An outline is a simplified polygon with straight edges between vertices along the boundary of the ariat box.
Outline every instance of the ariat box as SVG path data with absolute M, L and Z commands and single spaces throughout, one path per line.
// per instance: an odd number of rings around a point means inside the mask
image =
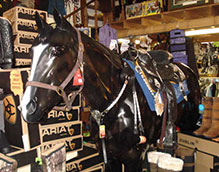
M 18 108 L 19 104 L 20 106 L 20 101 L 23 95 L 25 85 L 27 81 L 30 72 L 30 68 L 16 68 L 18 69 L 14 69 L 0 70 L 0 88 L 3 88 L 5 96 L 3 100 L 4 107 L 5 125 L 5 133 L 8 140 L 11 145 L 21 148 L 24 148 L 26 152 L 27 151 L 31 148 L 40 145 L 39 128 L 37 124 L 30 124 L 26 123 L 23 119 L 20 111 Z
M 19 19 L 22 19 L 35 21 L 35 15 L 36 11 L 38 12 L 43 19 L 47 20 L 47 13 L 46 11 L 38 10 L 24 7 L 20 7 L 19 6 L 15 7 L 3 13 L 3 17 L 5 17 L 11 21 L 12 22 Z
M 62 139 L 60 139 L 48 142 L 45 142 L 41 144 L 41 151 L 44 152 L 52 148 L 57 144 L 62 143 L 64 143 L 66 148 L 66 152 L 77 151 L 81 151 L 83 148 L 83 137 L 81 136 L 77 136 L 73 137 L 70 137 Z
M 74 122 L 68 122 L 56 124 L 46 125 L 42 126 L 41 124 L 39 128 L 40 134 L 41 143 L 42 143 L 59 139 L 70 137 L 77 136 L 82 134 L 82 123 L 81 121 L 78 121 Z
M 16 66 L 29 65 L 31 64 L 32 60 L 30 57 L 30 53 L 31 45 L 24 45 L 26 46 L 22 45 L 23 46 L 19 45 L 14 45 L 14 54 L 16 62 Z
M 12 22 L 12 30 L 14 35 L 21 31 L 23 32 L 38 33 L 38 28 L 37 30 L 36 22 L 34 21 L 29 20 L 17 19 L 19 20 L 14 20 L 16 21 Z
M 65 122 L 75 121 L 79 121 L 79 108 L 74 108 L 76 109 L 72 109 L 69 111 L 55 110 L 51 110 L 48 114 L 45 121 L 41 123 L 41 125 L 56 124 L 56 123 Z
M 90 169 L 102 166 L 100 165 L 103 165 L 103 160 L 101 154 L 100 156 L 96 149 L 91 148 L 86 146 L 84 146 L 83 150 L 79 152 L 77 157 L 72 159 L 68 161 L 67 160 L 66 167 L 66 171 L 68 172 L 85 171 L 91 171 L 87 169 Z
M 17 151 L 14 147 L 14 150 L 6 155 L 9 156 L 13 158 L 17 161 L 18 165 L 17 164 L 18 169 L 21 167 L 23 167 L 27 165 L 29 165 L 35 162 L 35 158 L 37 157 L 37 150 L 36 148 L 30 149 L 31 150 L 25 152 L 24 149 L 17 149 Z
M 14 45 L 21 46 L 23 46 L 30 45 L 28 46 L 32 45 L 33 42 L 36 37 L 37 37 L 38 33 L 22 32 L 17 32 L 15 36 L 14 34 L 15 38 Z

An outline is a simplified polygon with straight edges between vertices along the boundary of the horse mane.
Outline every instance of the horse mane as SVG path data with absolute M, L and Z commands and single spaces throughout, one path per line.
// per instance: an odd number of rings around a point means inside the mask
M 91 38 L 82 32 L 81 33 L 82 41 L 85 45 L 85 49 L 88 51 L 93 50 L 91 51 L 95 51 L 97 52 L 107 59 L 114 67 L 118 69 L 122 69 L 122 63 L 118 54 L 115 53 L 105 46 L 98 42 L 92 38 Z

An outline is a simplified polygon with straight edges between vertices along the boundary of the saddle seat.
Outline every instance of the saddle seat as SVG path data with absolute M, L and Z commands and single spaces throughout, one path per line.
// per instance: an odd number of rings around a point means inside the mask
M 163 80 L 165 80 L 172 81 L 177 83 L 184 80 L 185 78 L 185 76 L 182 71 L 178 68 L 176 64 L 172 63 L 173 56 L 172 58 L 172 56 L 169 52 L 161 50 L 157 50 L 155 51 L 149 51 L 148 54 L 143 54 L 141 53 L 138 57 L 138 62 L 142 69 L 150 76 L 147 77 L 154 77 L 156 78 L 160 77 L 156 74 L 158 73 Z

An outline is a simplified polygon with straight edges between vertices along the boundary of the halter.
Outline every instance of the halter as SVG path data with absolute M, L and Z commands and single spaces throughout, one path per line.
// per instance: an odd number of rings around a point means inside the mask
M 83 64 L 82 66 L 83 58 L 84 46 L 81 39 L 81 35 L 78 29 L 73 26 L 74 29 L 76 30 L 78 39 L 79 46 L 78 47 L 78 54 L 77 61 L 75 65 L 72 70 L 63 82 L 58 86 L 48 84 L 36 81 L 29 81 L 26 83 L 26 87 L 28 86 L 32 86 L 46 89 L 56 91 L 57 94 L 62 97 L 66 105 L 65 108 L 65 110 L 71 110 L 72 106 L 72 102 L 73 103 L 76 96 L 80 93 L 83 88 L 83 84 L 77 91 L 72 91 L 71 94 L 72 94 L 70 98 L 68 99 L 66 92 L 64 90 L 66 86 L 67 86 L 78 69 L 79 68 L 81 68 L 82 70 Z M 84 82 L 84 75 L 82 71 L 82 79 Z M 62 109 L 64 108 L 56 107 L 53 109 Z

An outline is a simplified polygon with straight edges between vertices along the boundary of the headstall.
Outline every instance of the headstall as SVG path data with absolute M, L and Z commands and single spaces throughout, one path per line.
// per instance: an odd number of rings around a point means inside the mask
M 72 91 L 71 94 L 70 98 L 69 98 L 64 90 L 65 88 L 69 83 L 78 69 L 83 67 L 82 62 L 83 64 L 83 58 L 84 46 L 81 39 L 81 35 L 78 29 L 73 26 L 74 29 L 76 30 L 78 39 L 79 46 L 78 47 L 78 54 L 77 61 L 75 65 L 72 70 L 63 82 L 58 86 L 48 84 L 37 81 L 29 81 L 26 83 L 26 87 L 28 86 L 32 86 L 46 89 L 56 91 L 57 94 L 62 97 L 66 105 L 64 108 L 66 110 L 71 110 L 72 106 L 72 102 L 73 103 L 76 96 L 80 93 L 83 88 L 83 85 L 81 85 L 79 89 L 76 91 Z M 63 110 L 63 107 L 56 107 L 53 109 L 62 110 Z M 82 71 L 82 79 L 84 83 L 84 75 Z

